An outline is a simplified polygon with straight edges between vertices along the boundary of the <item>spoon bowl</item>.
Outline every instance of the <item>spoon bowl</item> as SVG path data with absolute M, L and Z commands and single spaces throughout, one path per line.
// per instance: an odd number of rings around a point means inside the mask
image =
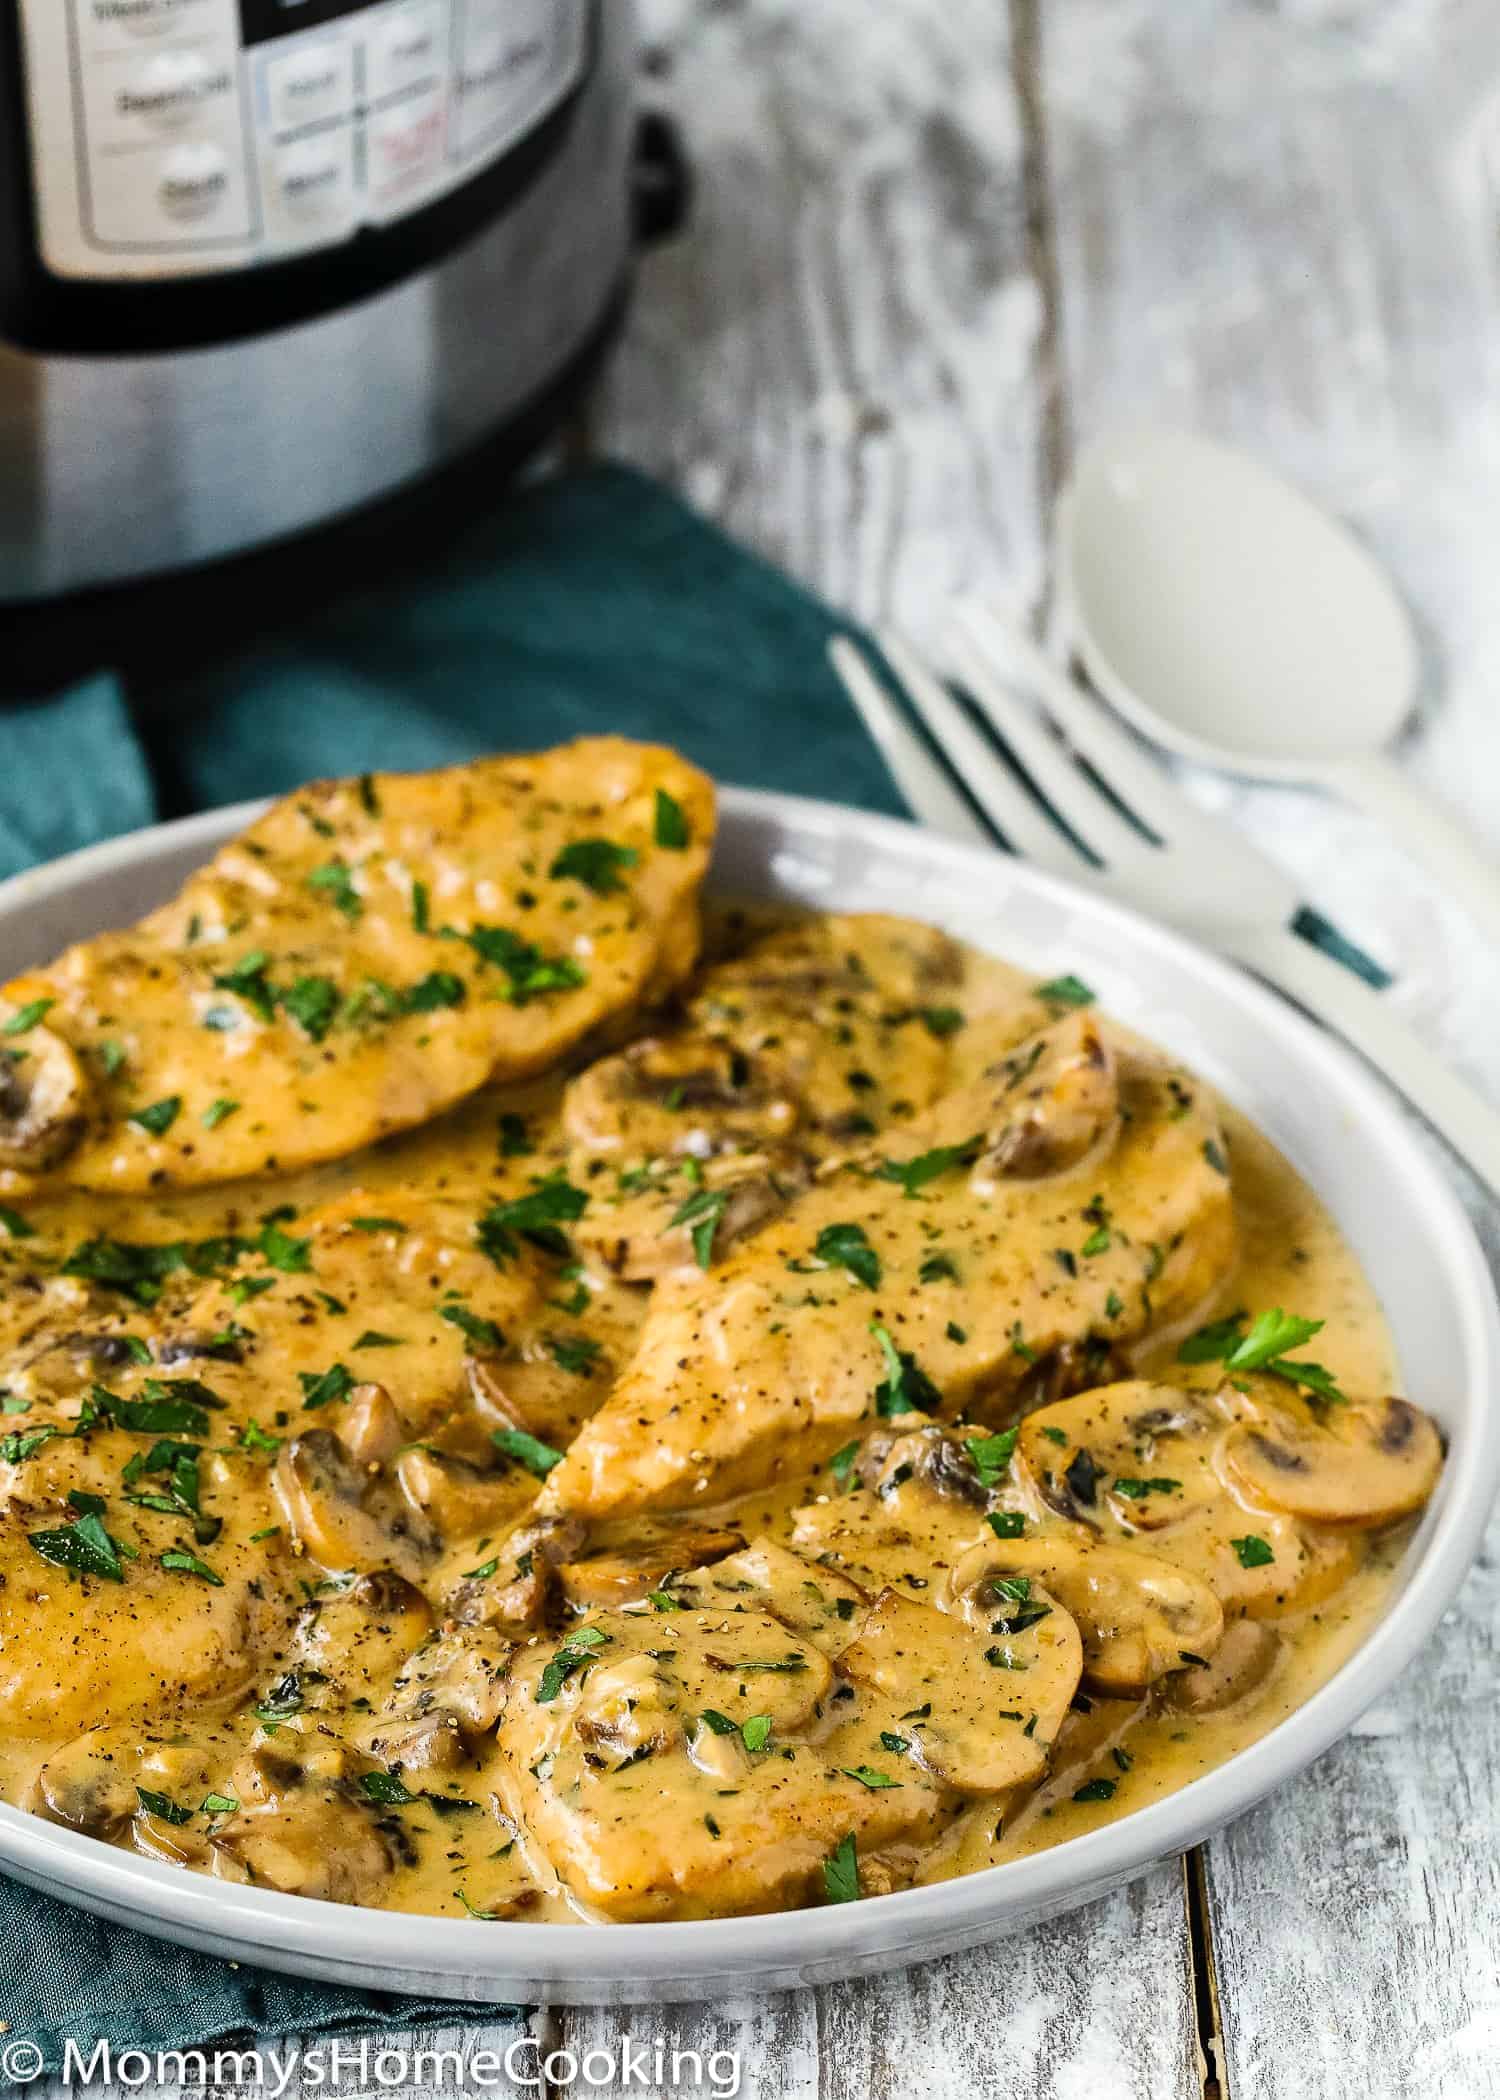
M 1096 688 L 1147 738 L 1198 763 L 1241 774 L 1328 788 L 1390 823 L 1500 941 L 1500 880 L 1452 816 L 1413 788 L 1386 753 L 1412 714 L 1421 666 L 1411 618 L 1383 570 L 1349 532 L 1281 478 L 1230 448 L 1185 433 L 1137 428 L 1107 436 L 1086 449 L 1058 512 L 1059 569 L 1069 636 Z

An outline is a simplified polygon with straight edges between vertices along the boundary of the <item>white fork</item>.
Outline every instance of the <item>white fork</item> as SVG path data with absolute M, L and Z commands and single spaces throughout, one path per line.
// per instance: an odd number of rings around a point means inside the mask
M 1337 1032 L 1409 1098 L 1479 1177 L 1500 1192 L 1500 1114 L 1438 1060 L 1368 985 L 1290 930 L 1300 902 L 1294 882 L 1239 832 L 1190 803 L 1103 712 L 1032 643 L 978 603 L 965 602 L 952 638 L 953 666 L 965 691 L 1017 763 L 1012 766 L 939 676 L 897 637 L 880 636 L 880 648 L 905 695 L 971 797 L 1013 853 L 1173 924 L 1268 980 Z M 996 840 L 912 727 L 859 646 L 841 636 L 830 644 L 831 661 L 915 816 L 951 836 L 990 845 Z M 1071 752 L 1005 682 L 1005 671 L 1019 671 Z

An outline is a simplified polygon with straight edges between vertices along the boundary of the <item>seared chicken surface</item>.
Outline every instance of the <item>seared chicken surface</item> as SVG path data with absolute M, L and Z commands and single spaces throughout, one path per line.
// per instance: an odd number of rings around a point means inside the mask
M 982 1867 L 1123 1815 L 1254 1739 L 1334 1669 L 1375 1614 L 1443 1461 L 1432 1420 L 1398 1397 L 1377 1309 L 1347 1247 L 1289 1167 L 1189 1074 L 1100 1016 L 1076 976 L 1039 983 L 924 927 L 882 915 L 717 923 L 695 971 L 712 790 L 673 754 L 605 740 L 429 776 L 324 785 L 287 799 L 141 927 L 90 942 L 8 988 L 0 1160 L 0 1794 L 64 1825 L 225 1879 L 351 1903 L 502 1919 L 687 1920 L 854 1898 Z M 332 987 L 326 1028 L 301 983 Z
M 317 783 L 281 801 L 137 927 L 91 939 L 6 986 L 0 1022 L 0 1185 L 18 1191 L 53 1179 L 102 1192 L 219 1182 L 337 1157 L 434 1116 L 487 1081 L 542 1071 L 600 1025 L 666 994 L 691 970 L 698 948 L 697 896 L 713 835 L 713 792 L 704 777 L 667 750 L 596 738 L 533 757 L 487 760 L 442 772 Z

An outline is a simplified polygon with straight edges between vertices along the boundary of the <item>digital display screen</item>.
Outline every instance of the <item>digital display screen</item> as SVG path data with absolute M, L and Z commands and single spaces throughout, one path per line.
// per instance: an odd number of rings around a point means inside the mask
M 248 46 L 291 34 L 296 31 L 366 11 L 372 0 L 239 0 L 243 42 Z

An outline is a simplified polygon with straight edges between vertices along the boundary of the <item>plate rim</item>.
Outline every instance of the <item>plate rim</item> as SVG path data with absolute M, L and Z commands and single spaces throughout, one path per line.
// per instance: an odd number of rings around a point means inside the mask
M 1220 1829 L 1326 1752 L 1395 1681 L 1436 1627 L 1476 1558 L 1500 1483 L 1500 1436 L 1476 1434 L 1469 1464 L 1413 1542 L 1417 1557 L 1394 1608 L 1313 1696 L 1259 1740 L 1198 1779 L 1119 1820 L 1035 1854 L 953 1880 L 857 1902 L 737 1918 L 589 1927 L 422 1917 L 415 1950 L 412 1916 L 227 1884 L 111 1847 L 0 1802 L 0 1867 L 64 1900 L 187 1944 L 233 1942 L 244 1959 L 305 1975 L 365 1979 L 381 1988 L 494 2004 L 541 1993 L 556 2003 L 602 2003 L 771 1989 L 915 1961 L 1002 1933 L 1090 1900 Z M 1440 1259 L 1458 1297 L 1474 1423 L 1500 1427 L 1500 1309 L 1478 1237 L 1453 1188 L 1419 1144 L 1405 1114 L 1345 1047 L 1240 970 L 1164 924 L 989 847 L 949 839 L 899 818 L 814 799 L 729 786 L 719 788 L 720 833 L 766 831 L 895 847 L 959 875 L 1002 864 L 1010 882 L 1161 951 L 1243 1004 L 1379 1129 L 1440 1243 Z M 0 884 L 0 929 L 11 916 L 79 883 L 201 844 L 210 849 L 254 819 L 274 798 L 258 798 L 139 829 L 21 872 Z

